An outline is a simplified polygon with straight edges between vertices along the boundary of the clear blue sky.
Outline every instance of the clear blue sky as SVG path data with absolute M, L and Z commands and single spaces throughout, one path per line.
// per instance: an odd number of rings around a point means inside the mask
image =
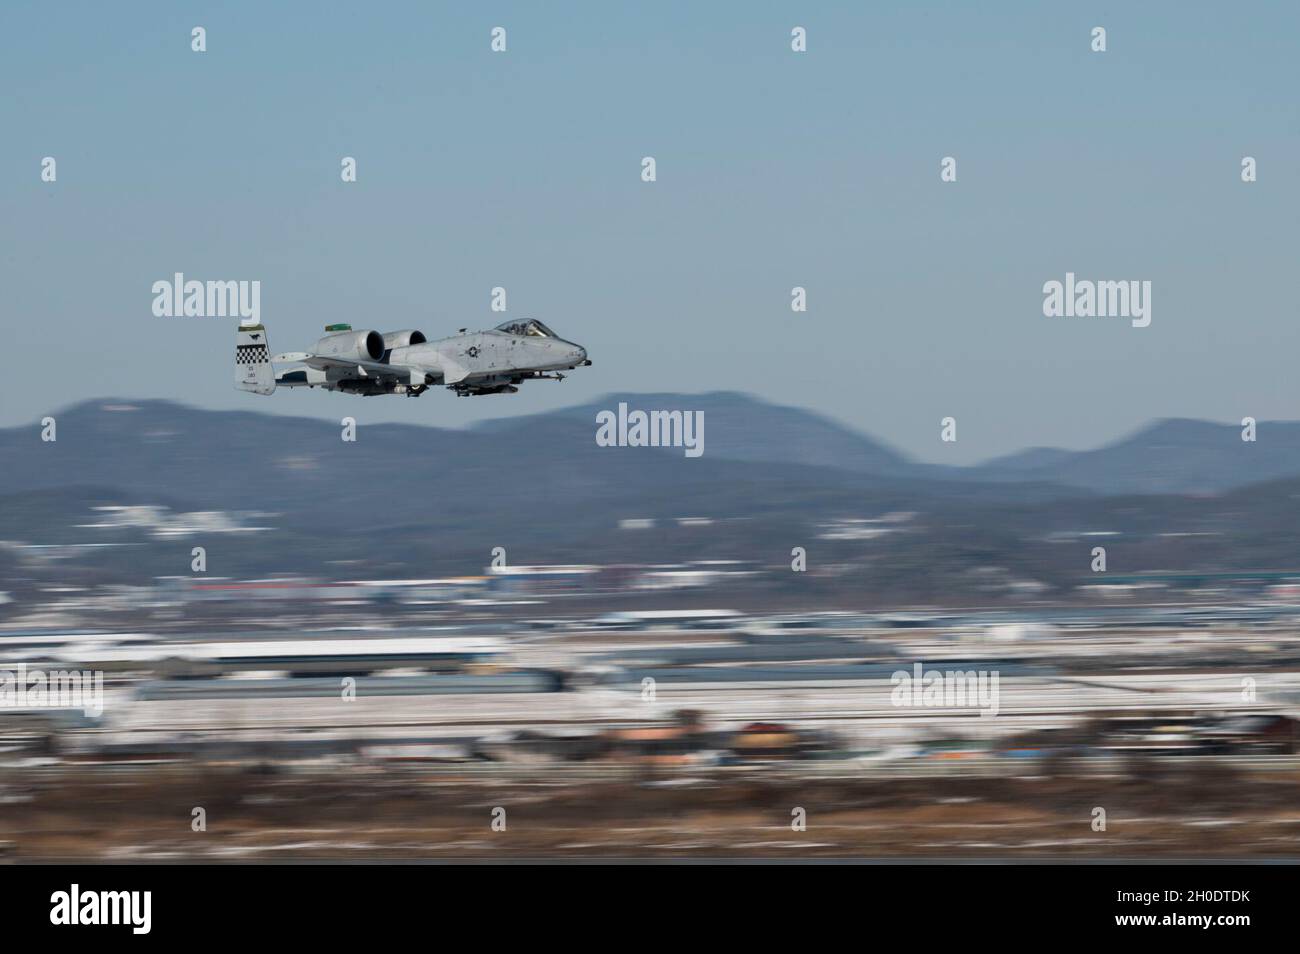
M 1094 446 L 1158 416 L 1300 418 L 1296 273 L 1300 154 L 1300 5 L 1293 3 L 369 3 L 9 3 L 0 6 L 0 305 L 7 348 L 0 425 L 27 422 L 74 400 L 103 396 L 176 398 L 203 406 L 447 425 L 581 402 L 607 392 L 739 390 L 828 413 L 926 460 L 970 461 L 1031 445 Z M 432 336 L 503 321 L 487 307 L 492 286 L 508 288 L 510 317 L 535 316 L 588 347 L 595 363 L 560 385 L 537 383 L 512 397 L 459 400 L 441 391 L 415 401 L 282 392 L 263 400 L 232 389 L 233 320 L 154 318 L 150 285 L 179 271 L 198 279 L 258 279 L 273 351 L 308 348 L 328 321 L 386 330 L 415 326 Z M 1153 324 L 1043 318 L 1041 284 L 1069 270 L 1084 278 L 1152 280 Z M 958 417 L 958 444 L 939 443 L 939 418 Z M 791 286 L 808 287 L 809 312 L 790 312 Z M 809 53 L 790 52 L 789 30 L 808 28 Z M 640 182 L 641 156 L 657 157 L 659 182 Z M 1257 157 L 1259 182 L 1240 182 L 1241 156 Z M 958 158 L 958 182 L 938 181 L 942 156 Z M 360 181 L 341 183 L 339 160 L 356 156 Z M 190 52 L 190 28 L 207 28 L 208 53 Z M 489 51 L 489 30 L 507 28 L 509 52 Z M 1109 52 L 1091 53 L 1089 31 L 1107 27 Z M 40 182 L 40 159 L 58 159 L 58 183 Z

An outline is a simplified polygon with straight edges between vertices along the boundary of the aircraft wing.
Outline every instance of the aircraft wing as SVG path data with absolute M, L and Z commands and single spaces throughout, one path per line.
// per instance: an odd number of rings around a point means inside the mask
M 443 353 L 439 358 L 443 368 L 444 384 L 449 385 L 461 382 L 474 373 Z
M 274 360 L 278 362 L 296 362 L 321 370 L 332 368 L 340 368 L 357 371 L 363 376 L 408 378 L 412 370 L 404 366 L 390 365 L 368 360 L 346 359 L 318 355 L 302 352 L 278 354 Z
M 427 371 L 421 366 L 384 364 L 368 360 L 345 359 L 302 352 L 291 352 L 277 355 L 272 360 L 278 363 L 299 363 L 321 370 L 337 368 L 358 372 L 362 377 L 394 378 L 416 384 L 424 383 Z M 459 365 L 444 359 L 444 364 L 450 364 L 456 371 L 449 383 L 456 383 L 469 376 L 471 372 Z M 449 367 L 446 373 L 454 374 Z

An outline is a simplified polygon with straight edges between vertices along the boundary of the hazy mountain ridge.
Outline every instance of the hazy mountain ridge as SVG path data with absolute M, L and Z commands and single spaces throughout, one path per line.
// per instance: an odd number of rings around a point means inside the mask
M 700 395 L 660 394 L 608 395 L 591 403 L 541 414 L 483 422 L 470 429 L 486 433 L 522 432 L 557 421 L 570 421 L 594 429 L 595 414 L 625 400 L 631 408 L 691 409 L 705 411 L 707 453 L 722 458 L 760 462 L 799 462 L 885 476 L 961 481 L 1056 484 L 1090 494 L 1167 493 L 1215 493 L 1241 486 L 1300 474 L 1300 422 L 1260 422 L 1255 443 L 1242 441 L 1240 425 L 1174 418 L 1158 420 L 1098 448 L 1080 451 L 1038 446 L 970 466 L 947 466 L 917 462 L 884 443 L 815 412 L 768 403 L 736 392 L 714 392 Z
M 596 413 L 603 410 L 616 411 L 619 402 L 627 403 L 629 410 L 676 409 L 704 412 L 706 454 L 733 460 L 768 462 L 793 462 L 890 476 L 913 475 L 927 466 L 915 464 L 900 452 L 875 439 L 859 433 L 819 413 L 770 403 L 735 392 L 713 392 L 689 395 L 662 393 L 623 395 L 611 394 L 589 403 L 548 413 L 480 422 L 470 429 L 485 433 L 504 434 L 525 432 L 554 420 L 579 423 L 594 434 Z
M 1238 487 L 1300 474 L 1300 422 L 1258 422 L 1255 442 L 1243 441 L 1240 425 L 1173 418 L 1156 421 L 1121 439 L 1094 450 L 1074 451 L 1040 448 L 1000 458 L 970 469 L 984 479 L 1033 479 L 1068 485 L 1101 493 L 1216 493 Z
M 169 402 L 108 400 L 83 403 L 56 413 L 58 441 L 42 442 L 38 424 L 0 431 L 6 469 L 0 480 L 0 539 L 41 544 L 113 542 L 133 545 L 96 551 L 93 565 L 124 577 L 188 573 L 189 547 L 199 540 L 209 547 L 211 573 L 230 576 L 291 572 L 414 574 L 480 571 L 494 546 L 506 546 L 515 562 L 666 563 L 706 559 L 736 559 L 771 565 L 787 562 L 792 545 L 806 545 L 818 560 L 860 565 L 858 587 L 961 586 L 961 576 L 999 566 L 1018 576 L 1065 580 L 1087 568 L 1087 533 L 1114 533 L 1113 571 L 1188 566 L 1281 566 L 1296 563 L 1300 524 L 1300 424 L 1260 424 L 1260 443 L 1242 443 L 1237 427 L 1166 420 L 1094 452 L 1033 451 L 968 469 L 919 464 L 826 418 L 725 394 L 625 396 L 629 407 L 705 410 L 705 455 L 691 460 L 679 449 L 597 447 L 595 411 L 616 406 L 620 398 L 458 430 L 399 424 L 363 424 L 348 444 L 334 422 L 251 412 L 201 410 Z M 144 526 L 85 528 L 104 504 L 156 505 L 174 512 L 264 513 L 252 521 L 276 532 L 198 531 L 169 537 Z M 883 536 L 858 536 L 842 523 L 901 511 L 915 514 Z M 627 518 L 652 519 L 651 530 L 619 529 Z M 712 524 L 683 526 L 680 517 L 708 517 Z M 1189 495 L 1209 486 L 1212 496 Z
M 644 467 L 682 469 L 675 479 L 698 477 L 719 461 L 815 468 L 871 477 L 873 486 L 896 481 L 977 484 L 1025 483 L 1031 497 L 1056 484 L 1061 494 L 1219 493 L 1238 487 L 1300 474 L 1300 422 L 1262 422 L 1256 443 L 1242 442 L 1238 426 L 1179 419 L 1161 420 L 1105 446 L 1085 452 L 1036 447 L 965 468 L 916 462 L 885 444 L 822 415 L 727 392 L 694 395 L 657 394 L 609 395 L 595 402 L 550 412 L 482 422 L 465 429 L 382 423 L 361 425 L 356 444 L 344 444 L 333 421 L 242 411 L 203 410 L 172 402 L 108 399 L 77 404 L 57 412 L 58 442 L 42 443 L 36 424 L 0 430 L 0 450 L 7 462 L 0 492 L 83 484 L 164 490 L 226 508 L 245 503 L 250 495 L 269 494 L 268 503 L 306 505 L 336 492 L 328 482 L 349 477 L 358 493 L 367 489 L 358 473 L 395 489 L 419 494 L 419 486 L 401 487 L 400 475 L 421 473 L 439 493 L 457 496 L 495 488 L 503 464 L 528 473 L 539 483 L 592 488 Z M 619 452 L 595 446 L 595 414 L 624 401 L 632 408 L 703 410 L 705 456 L 683 462 L 681 450 L 643 448 Z M 1015 496 L 1014 490 L 989 486 L 969 493 Z

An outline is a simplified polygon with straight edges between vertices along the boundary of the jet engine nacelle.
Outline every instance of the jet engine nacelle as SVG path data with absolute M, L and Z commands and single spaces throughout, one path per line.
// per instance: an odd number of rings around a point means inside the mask
M 351 360 L 363 360 L 378 361 L 382 359 L 386 350 L 384 336 L 376 331 L 346 331 L 328 335 L 319 340 L 314 350 L 316 355 Z
M 427 338 L 421 331 L 409 329 L 384 333 L 383 340 L 385 348 L 390 350 L 396 348 L 427 343 Z

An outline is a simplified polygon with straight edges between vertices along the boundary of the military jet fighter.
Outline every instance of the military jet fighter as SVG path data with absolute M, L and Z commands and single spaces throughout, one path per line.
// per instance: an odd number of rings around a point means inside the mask
M 537 379 L 564 380 L 563 371 L 590 365 L 585 348 L 561 338 L 538 320 L 513 320 L 486 331 L 466 332 L 431 342 L 418 330 L 403 330 L 384 334 L 371 330 L 354 330 L 347 324 L 329 324 L 312 351 L 270 355 L 263 324 L 241 325 L 237 331 L 235 387 L 266 396 L 278 387 L 317 387 L 361 395 L 398 394 L 416 398 L 432 386 L 443 385 L 460 396 L 517 393 L 520 382 Z M 290 367 L 276 369 L 273 364 L 290 363 Z

